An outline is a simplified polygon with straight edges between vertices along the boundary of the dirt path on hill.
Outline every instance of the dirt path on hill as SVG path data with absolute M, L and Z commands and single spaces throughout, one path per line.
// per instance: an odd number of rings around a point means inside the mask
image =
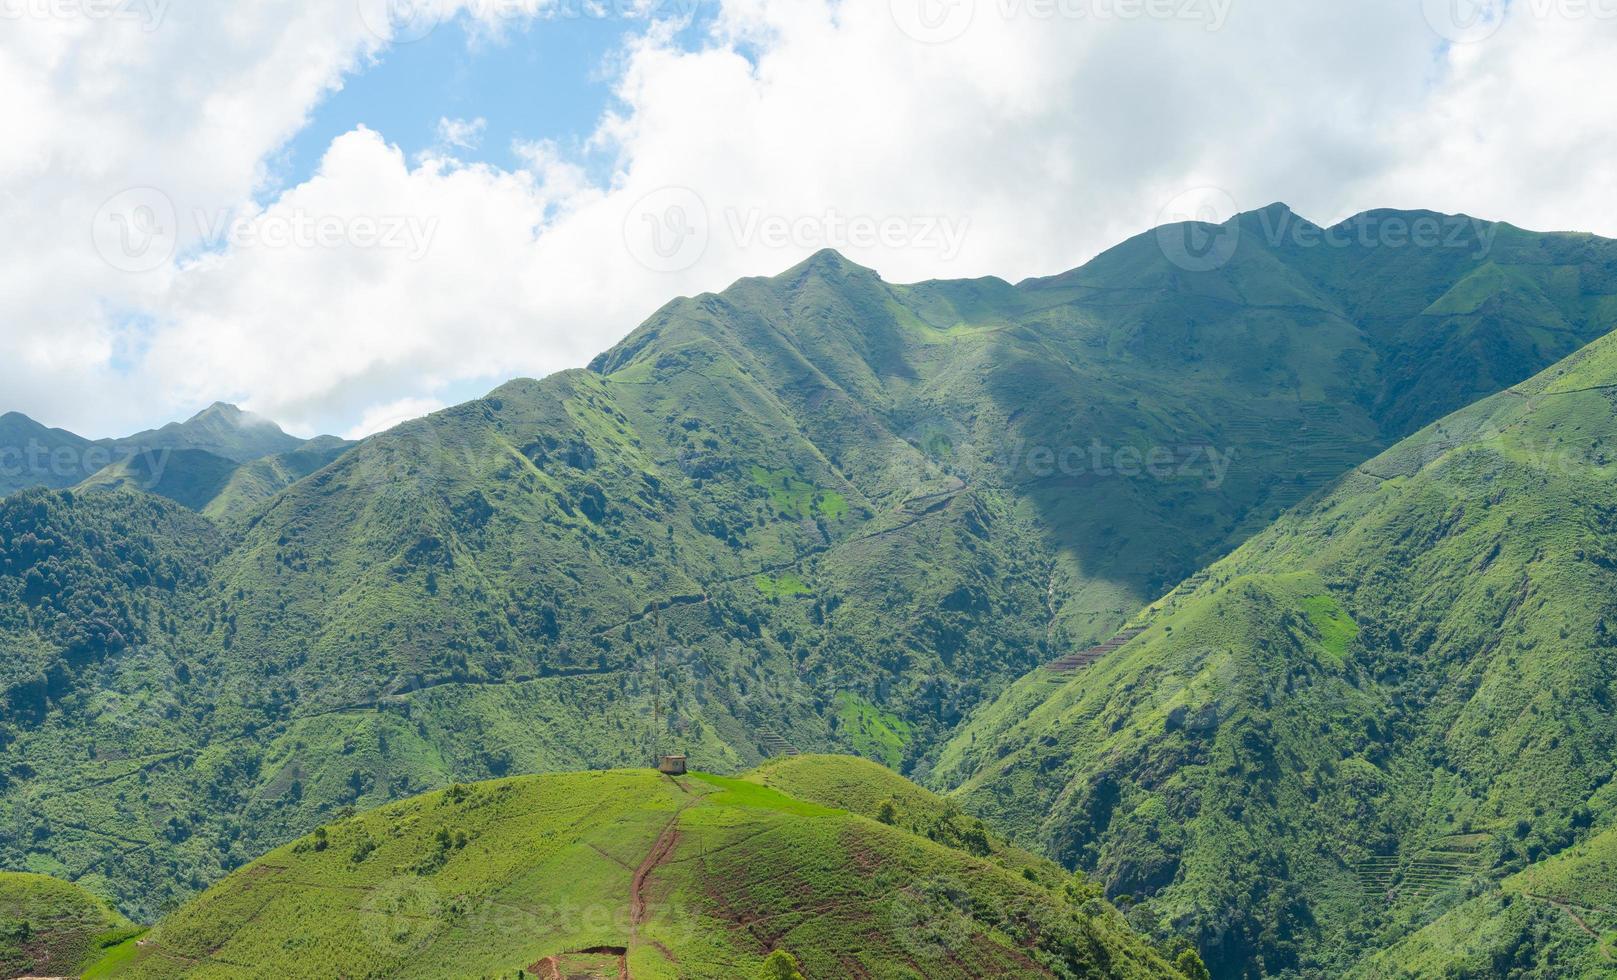
M 678 822 L 680 814 L 691 804 L 687 803 L 679 808 L 662 830 L 650 851 L 634 873 L 631 886 L 631 942 L 638 941 L 638 927 L 645 922 L 647 915 L 647 902 L 645 894 L 646 881 L 655 869 L 663 863 L 673 851 L 679 840 Z

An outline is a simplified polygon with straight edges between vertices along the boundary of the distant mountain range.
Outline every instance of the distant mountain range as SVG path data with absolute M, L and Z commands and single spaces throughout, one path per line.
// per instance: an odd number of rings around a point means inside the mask
M 89 883 L 143 920 L 350 808 L 378 806 L 455 780 L 636 765 L 678 746 L 708 771 L 740 772 L 791 750 L 859 753 L 943 791 L 1016 841 L 1092 875 L 1144 935 L 1195 942 L 1218 977 L 1341 975 L 1397 942 L 1432 956 L 1434 913 L 1603 830 L 1617 741 L 1601 714 L 1612 680 L 1609 390 L 1617 381 L 1605 337 L 1617 324 L 1617 242 L 1420 212 L 1374 212 L 1322 229 L 1278 205 L 1225 224 L 1159 228 L 1052 279 L 891 283 L 829 251 L 782 274 L 671 303 L 585 369 L 523 381 L 358 443 L 284 446 L 245 461 L 221 451 L 239 423 L 195 424 L 158 479 L 132 457 L 54 490 L 39 486 L 0 500 L 0 863 Z
M 220 401 L 187 420 L 117 439 L 89 440 L 60 428 L 49 428 L 15 411 L 0 416 L 0 497 L 35 486 L 56 489 L 78 486 L 128 486 L 157 493 L 192 509 L 223 517 L 235 515 L 330 462 L 353 444 L 328 435 L 307 441 L 287 434 L 274 422 Z

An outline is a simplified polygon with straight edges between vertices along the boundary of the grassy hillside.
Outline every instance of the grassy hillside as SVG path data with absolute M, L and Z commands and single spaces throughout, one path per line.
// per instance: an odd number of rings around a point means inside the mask
M 1118 915 L 1050 865 L 1026 876 L 867 818 L 781 793 L 758 782 L 698 774 L 676 780 L 641 770 L 512 779 L 449 789 L 341 820 L 242 869 L 161 923 L 141 944 L 121 951 L 94 976 L 131 977 L 529 976 L 715 978 L 760 977 L 767 957 L 788 953 L 806 977 L 1179 977 Z M 821 758 L 793 764 L 794 778 L 806 784 L 855 786 L 854 770 L 878 780 L 865 797 L 903 781 Z
M 369 807 L 459 781 L 546 771 L 643 765 L 661 749 L 686 748 L 713 770 L 737 772 L 789 750 L 858 752 L 923 778 L 965 716 L 1035 666 L 1103 641 L 1153 597 L 1268 524 L 1280 511 L 1458 402 L 1526 377 L 1610 326 L 1617 248 L 1600 240 L 1471 224 L 1456 244 L 1302 247 L 1262 226 L 1303 219 L 1276 208 L 1243 218 L 1239 246 L 1222 269 L 1192 274 L 1168 261 L 1155 235 L 1133 240 L 1066 276 L 1014 285 L 996 280 L 895 285 L 826 252 L 779 276 L 672 303 L 587 369 L 509 383 L 484 398 L 380 434 L 282 489 L 236 474 L 206 509 L 224 530 L 194 579 L 172 590 L 133 593 L 109 582 L 102 600 L 158 624 L 92 674 L 55 667 L 72 656 L 37 622 L 0 638 L 30 665 L 29 715 L 5 724 L 13 754 L 29 761 L 0 792 L 0 863 L 73 877 L 106 872 L 122 909 L 143 919 L 349 807 Z M 26 589 L 25 558 L 0 570 L 0 588 Z M 143 560 L 170 549 L 154 535 Z
M 1142 927 L 1193 931 L 1216 975 L 1343 969 L 1354 957 L 1434 917 L 1467 893 L 1568 847 L 1610 808 L 1617 733 L 1609 707 L 1617 664 L 1617 455 L 1617 338 L 1605 338 L 1531 380 L 1429 427 L 1363 466 L 1322 499 L 1299 510 L 1138 615 L 1139 635 L 1084 671 L 1027 676 L 952 738 L 933 775 L 968 807 L 1024 841 L 1094 873 Z
M 1524 978 L 1605 977 L 1617 969 L 1617 830 L 1609 830 L 1532 865 L 1457 907 L 1375 956 L 1355 971 L 1355 976 L 1391 980 L 1409 977 L 1464 975 L 1507 975 Z
M 69 883 L 38 875 L 0 872 L 0 977 L 76 975 L 104 956 L 109 948 L 130 939 L 135 930 L 130 923 L 97 898 Z

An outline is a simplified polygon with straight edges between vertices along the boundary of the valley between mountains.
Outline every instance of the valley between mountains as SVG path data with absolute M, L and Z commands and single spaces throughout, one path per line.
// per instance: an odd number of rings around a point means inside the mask
M 7 471 L 0 543 L 0 867 L 74 882 L 97 912 L 112 975 L 439 975 L 447 962 L 490 977 L 571 956 L 618 961 L 635 976 L 748 976 L 781 950 L 804 976 L 1601 976 L 1617 947 L 1617 899 L 1610 873 L 1617 603 L 1617 242 L 1420 212 L 1372 212 L 1323 230 L 1278 204 L 1219 227 L 1157 229 L 1050 279 L 892 283 L 827 251 L 780 275 L 673 302 L 584 369 L 526 381 L 359 442 L 297 439 L 229 407 L 107 447 L 134 447 L 92 472 Z M 555 878 L 614 908 L 660 841 L 640 914 L 541 941 L 480 931 L 500 902 L 533 911 Z M 1228 242 L 1228 261 L 1203 271 L 1171 260 L 1164 241 L 1192 231 Z M 0 434 L 89 458 L 90 441 L 10 415 Z M 635 770 L 678 750 L 701 772 L 680 783 Z M 1419 242 L 1365 232 L 1424 221 L 1449 233 Z M 680 909 L 704 917 L 695 932 L 669 932 Z M 612 801 L 595 817 L 575 805 L 584 792 Z M 89 969 L 80 931 L 59 947 Z M 125 917 L 157 929 L 127 940 Z

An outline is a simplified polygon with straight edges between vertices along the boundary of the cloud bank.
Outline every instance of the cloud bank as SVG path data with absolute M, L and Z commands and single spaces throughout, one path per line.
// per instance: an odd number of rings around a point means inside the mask
M 236 9 L 189 0 L 0 0 L 0 79 L 9 140 L 0 143 L 0 321 L 10 356 L 0 361 L 1 406 L 96 435 L 132 430 L 225 397 L 301 430 L 363 434 L 439 405 L 458 386 L 579 366 L 673 296 L 717 289 L 742 276 L 774 273 L 828 244 L 895 280 L 990 275 L 1012 279 L 1059 272 L 1185 208 L 1252 209 L 1278 199 L 1325 223 L 1371 207 L 1427 208 L 1509 220 L 1525 227 L 1617 234 L 1616 0 L 1487 0 L 1300 5 L 1279 0 L 714 0 L 700 45 L 679 44 L 674 26 L 699 0 L 615 0 L 638 26 L 613 64 L 616 104 L 580 145 L 611 164 L 604 177 L 550 142 L 521 145 L 513 171 L 474 162 L 478 119 L 442 119 L 437 149 L 410 160 L 381 133 L 359 128 L 335 139 L 309 181 L 274 189 L 266 167 L 328 93 L 395 43 L 408 43 L 459 15 L 477 25 L 480 44 L 522 43 L 513 27 L 578 14 L 561 0 L 268 1 Z

